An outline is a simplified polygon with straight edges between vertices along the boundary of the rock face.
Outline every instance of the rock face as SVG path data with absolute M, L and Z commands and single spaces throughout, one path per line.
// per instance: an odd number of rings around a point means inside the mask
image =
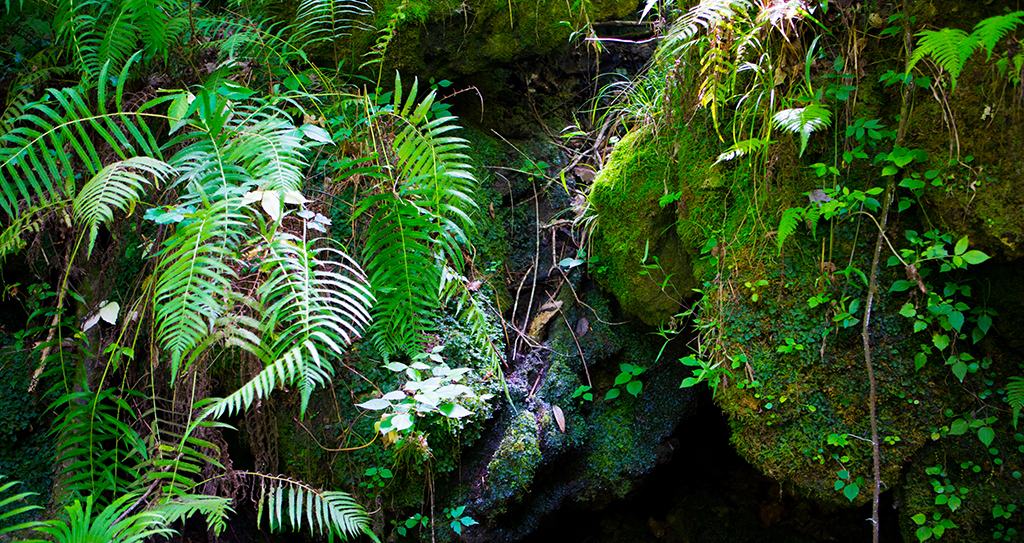
M 548 344 L 517 361 L 516 370 L 507 379 L 515 408 L 505 405 L 493 432 L 466 456 L 482 458 L 466 469 L 462 482 L 469 510 L 480 513 L 476 519 L 482 523 L 466 537 L 471 541 L 515 541 L 535 530 L 543 515 L 567 506 L 596 508 L 628 495 L 651 469 L 671 458 L 675 447 L 667 440 L 680 420 L 696 411 L 696 391 L 680 391 L 678 385 L 683 376 L 682 366 L 668 353 L 656 363 L 658 344 L 637 329 L 606 324 L 613 318 L 601 294 L 591 289 L 584 298 L 589 308 L 579 307 L 566 287 L 559 298 L 567 321 L 583 334 L 558 321 L 552 322 Z M 648 368 L 637 377 L 643 384 L 638 396 L 633 398 L 619 383 L 620 396 L 605 400 L 621 370 L 620 363 Z M 584 394 L 573 394 L 589 381 L 594 386 Z M 556 407 L 563 414 L 564 432 L 554 415 Z

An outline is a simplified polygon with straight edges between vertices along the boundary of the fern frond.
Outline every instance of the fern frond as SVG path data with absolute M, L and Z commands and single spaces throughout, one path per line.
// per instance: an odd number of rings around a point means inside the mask
M 266 510 L 271 530 L 279 530 L 287 523 L 292 529 L 299 530 L 305 526 L 320 535 L 328 534 L 347 540 L 349 536 L 369 535 L 374 541 L 378 541 L 370 528 L 370 519 L 366 512 L 349 494 L 339 491 L 324 491 L 313 488 L 301 482 L 281 477 L 274 477 L 258 474 L 249 474 L 260 477 L 263 481 L 258 502 L 258 517 L 261 521 Z
M 178 375 L 182 355 L 192 351 L 211 330 L 211 324 L 221 315 L 226 295 L 236 274 L 229 264 L 235 257 L 235 251 L 250 221 L 240 210 L 241 206 L 238 199 L 216 201 L 208 208 L 200 210 L 179 225 L 175 235 L 168 240 L 159 268 L 155 293 L 157 336 L 162 346 L 171 353 L 172 383 Z
M 182 13 L 183 4 L 170 0 L 125 0 L 125 10 L 132 14 L 134 23 L 137 27 L 147 55 L 167 57 L 173 44 L 187 28 L 188 20 Z
M 75 221 L 88 230 L 87 259 L 91 254 L 99 229 L 99 225 L 112 220 L 114 211 L 118 210 L 130 213 L 139 199 L 144 187 L 149 184 L 148 179 L 136 172 L 137 170 L 162 180 L 173 174 L 173 169 L 164 162 L 146 157 L 134 157 L 107 166 L 95 175 L 82 189 L 72 203 Z
M 701 0 L 698 4 L 689 9 L 686 14 L 677 20 L 666 35 L 655 54 L 655 60 L 659 62 L 680 57 L 684 51 L 693 45 L 695 36 L 703 29 L 709 31 L 718 24 L 731 18 L 740 12 L 745 12 L 753 8 L 753 2 L 749 0 Z
M 234 511 L 231 506 L 231 499 L 227 498 L 197 494 L 176 494 L 162 499 L 158 506 L 151 511 L 163 516 L 168 524 L 187 520 L 197 513 L 203 515 L 206 519 L 208 529 L 218 536 L 222 533 L 226 527 L 228 515 L 233 514 Z
M 373 298 L 356 263 L 343 253 L 329 248 L 313 249 L 307 241 L 280 234 L 277 239 L 268 244 L 269 254 L 267 261 L 270 276 L 261 288 L 262 304 L 273 317 L 272 323 L 277 340 L 269 350 L 272 357 L 285 356 L 292 352 L 302 374 L 299 385 L 301 396 L 300 416 L 304 415 L 312 391 L 333 373 L 333 366 L 321 356 L 328 353 L 340 358 L 344 350 L 370 321 L 369 309 Z M 308 361 L 303 354 L 304 349 L 310 356 Z M 295 346 L 300 344 L 306 348 L 296 350 Z
M 754 138 L 746 140 L 740 141 L 735 143 L 717 157 L 715 164 L 740 158 L 759 151 L 763 148 L 776 142 Z
M 794 234 L 801 218 L 805 215 L 805 209 L 798 207 L 793 207 L 785 210 L 782 215 L 779 226 L 777 230 L 776 239 L 778 248 L 781 252 L 782 247 L 786 240 Z
M 119 70 L 126 62 L 130 55 L 136 48 L 138 28 L 135 24 L 135 14 L 129 11 L 125 4 L 111 11 L 112 16 L 101 20 L 97 30 L 101 35 L 96 50 L 96 65 L 100 66 L 108 63 Z M 99 81 L 99 84 L 104 85 L 106 81 Z
M 98 138 L 107 144 L 105 152 L 112 151 L 121 159 L 142 155 L 159 158 L 159 151 L 153 144 L 153 137 L 145 123 L 139 119 L 146 114 L 142 110 L 132 113 L 121 111 L 97 114 L 87 103 L 83 88 L 66 88 L 61 90 L 49 89 L 49 100 L 34 105 L 24 114 L 12 122 L 17 127 L 0 136 L 0 209 L 12 218 L 17 218 L 23 205 L 27 208 L 74 196 L 77 190 L 73 182 L 75 173 L 82 173 L 90 177 L 95 176 L 104 166 L 94 139 Z
M 296 14 L 294 32 L 292 40 L 300 50 L 316 43 L 333 40 L 335 37 L 348 35 L 351 28 L 356 27 L 373 30 L 360 23 L 360 19 L 365 18 L 373 14 L 373 7 L 361 0 L 302 0 Z
M 1007 401 L 1013 411 L 1013 425 L 1016 429 L 1020 412 L 1024 407 L 1024 378 L 1018 376 L 1010 377 L 1009 382 L 1006 387 Z
M 804 107 L 782 110 L 776 113 L 773 117 L 774 124 L 779 128 L 793 132 L 799 133 L 801 142 L 800 157 L 806 149 L 809 137 L 813 132 L 831 126 L 831 111 L 816 103 Z
M 142 543 L 149 538 L 160 536 L 168 538 L 176 532 L 166 527 L 167 522 L 164 516 L 156 512 L 146 511 L 134 515 L 130 515 L 141 496 L 135 493 L 128 493 L 121 496 L 101 510 L 93 510 L 97 504 L 93 495 L 85 496 L 85 505 L 79 499 L 64 507 L 64 515 L 36 529 L 58 542 L 101 541 L 109 543 Z
M 966 61 L 970 57 L 978 43 L 976 37 L 958 29 L 944 28 L 937 31 L 926 30 L 918 33 L 919 41 L 907 69 L 908 73 L 924 56 L 931 56 L 939 67 L 950 73 L 953 90 Z
M 431 312 L 439 306 L 438 292 L 442 268 L 432 250 L 435 236 L 441 234 L 441 228 L 430 213 L 391 194 L 386 194 L 379 197 L 366 199 L 365 204 L 378 204 L 378 211 L 372 218 L 364 252 L 370 283 L 378 298 L 373 311 L 375 324 L 369 336 L 382 354 L 390 354 L 403 351 L 415 354 L 427 334 L 436 328 Z
M 6 493 L 12 488 L 22 482 L 18 481 L 11 481 L 3 483 L 6 476 L 0 475 L 0 496 L 0 527 L 0 535 L 22 530 L 40 527 L 44 523 L 36 521 L 31 521 L 21 522 L 16 524 L 4 525 L 15 521 L 11 520 L 24 513 L 36 510 L 41 510 L 43 507 L 36 505 L 25 505 L 7 510 L 6 508 L 31 496 L 37 495 L 31 491 L 7 496 Z
M 122 421 L 122 416 L 132 418 L 132 410 L 125 400 L 117 396 L 113 388 L 94 393 L 81 383 L 81 390 L 63 395 L 49 408 L 60 413 L 60 423 L 55 425 L 58 443 L 57 463 L 65 477 L 61 487 L 72 496 L 104 496 L 109 492 L 120 493 L 137 487 L 142 477 L 137 467 L 147 459 L 147 450 L 138 433 Z M 60 501 L 70 501 L 69 496 L 64 496 Z
M 987 60 L 990 60 L 995 45 L 1007 34 L 1015 30 L 1019 26 L 1024 24 L 1024 11 L 1017 11 L 1004 15 L 991 17 L 983 20 L 977 24 L 971 36 L 978 41 L 976 42 L 986 50 L 987 56 Z

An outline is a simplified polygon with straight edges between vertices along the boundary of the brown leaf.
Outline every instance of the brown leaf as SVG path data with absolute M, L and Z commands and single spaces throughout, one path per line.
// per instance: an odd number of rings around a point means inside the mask
M 560 407 L 556 405 L 552 405 L 552 409 L 555 420 L 561 432 L 565 434 L 565 423 L 564 414 Z

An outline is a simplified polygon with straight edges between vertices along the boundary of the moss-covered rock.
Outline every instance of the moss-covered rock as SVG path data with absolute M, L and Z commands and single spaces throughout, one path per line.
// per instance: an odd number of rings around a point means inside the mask
M 679 311 L 681 301 L 691 296 L 691 290 L 698 285 L 694 280 L 691 260 L 694 248 L 682 245 L 676 231 L 677 211 L 688 203 L 685 199 L 670 200 L 670 205 L 662 206 L 660 200 L 670 194 L 679 195 L 683 187 L 702 186 L 710 174 L 706 155 L 689 137 L 682 140 L 690 143 L 673 154 L 669 148 L 670 142 L 644 129 L 636 129 L 618 142 L 608 162 L 595 181 L 590 194 L 596 220 L 595 251 L 598 258 L 597 279 L 615 296 L 626 312 L 635 315 L 647 324 L 657 326 L 666 322 Z
M 539 447 L 538 427 L 536 416 L 530 411 L 522 410 L 512 421 L 488 464 L 488 498 L 492 505 L 486 513 L 492 517 L 504 512 L 511 501 L 518 501 L 529 488 L 534 476 L 536 467 L 541 462 L 541 453 Z

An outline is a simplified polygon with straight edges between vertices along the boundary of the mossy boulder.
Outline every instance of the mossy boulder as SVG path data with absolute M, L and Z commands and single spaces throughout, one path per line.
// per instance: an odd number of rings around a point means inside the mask
M 523 410 L 514 417 L 487 466 L 488 491 L 488 501 L 494 504 L 486 514 L 493 516 L 503 513 L 510 502 L 519 500 L 530 487 L 537 466 L 541 460 L 541 453 L 539 447 L 539 430 L 536 416 L 531 411 Z
M 636 129 L 619 141 L 605 166 L 595 180 L 590 195 L 596 222 L 594 248 L 598 261 L 596 275 L 601 284 L 615 296 L 624 310 L 649 325 L 662 325 L 679 312 L 681 301 L 690 297 L 696 285 L 692 267 L 693 246 L 683 246 L 675 226 L 680 213 L 684 213 L 693 188 L 703 185 L 711 175 L 706 152 L 689 138 L 683 140 L 691 144 L 676 147 L 676 153 L 672 151 L 672 142 L 645 129 Z
M 976 413 L 963 418 L 956 416 L 947 417 L 945 425 L 937 430 L 937 434 L 945 436 L 924 446 L 909 464 L 899 490 L 899 500 L 903 513 L 900 524 L 904 541 L 915 541 L 919 530 L 935 532 L 936 526 L 942 525 L 941 541 L 960 542 L 1016 540 L 1024 530 L 1022 519 L 1024 503 L 1024 487 L 1021 483 L 1024 466 L 1024 435 L 1016 431 L 1005 418 L 990 425 L 985 422 L 984 413 Z M 949 435 L 959 418 L 967 428 L 962 434 Z M 986 427 L 992 429 L 994 438 L 986 444 L 979 438 Z

